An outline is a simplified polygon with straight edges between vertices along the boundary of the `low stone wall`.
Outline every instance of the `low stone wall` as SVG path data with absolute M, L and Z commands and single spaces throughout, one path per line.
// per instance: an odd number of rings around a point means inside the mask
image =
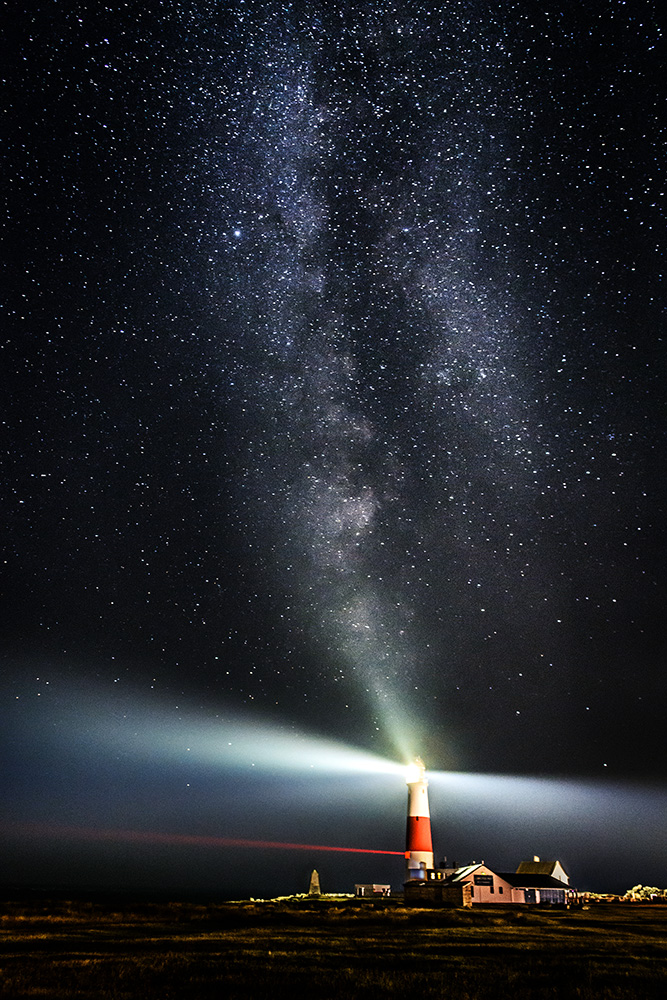
M 404 902 L 406 906 L 432 906 L 455 907 L 472 907 L 471 890 L 470 884 L 465 883 L 459 883 L 452 885 L 448 885 L 441 882 L 419 881 L 415 880 L 404 884 Z

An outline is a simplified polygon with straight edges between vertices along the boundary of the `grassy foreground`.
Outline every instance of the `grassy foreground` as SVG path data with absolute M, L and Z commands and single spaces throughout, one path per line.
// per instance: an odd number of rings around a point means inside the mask
M 599 905 L 584 911 L 526 909 L 420 910 L 373 903 L 314 901 L 217 904 L 68 901 L 62 900 L 1 903 L 0 995 L 11 1000 L 81 998 L 100 1000 L 178 1000 L 281 998 L 304 996 L 322 998 L 468 998 L 568 998 L 624 1000 L 667 996 L 667 906 Z

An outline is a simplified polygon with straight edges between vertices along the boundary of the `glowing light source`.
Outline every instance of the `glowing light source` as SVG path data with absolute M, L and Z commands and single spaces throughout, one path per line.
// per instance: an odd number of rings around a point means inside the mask
M 406 783 L 409 785 L 416 782 L 423 781 L 425 774 L 425 766 L 420 757 L 416 757 L 414 761 L 407 766 L 405 774 Z

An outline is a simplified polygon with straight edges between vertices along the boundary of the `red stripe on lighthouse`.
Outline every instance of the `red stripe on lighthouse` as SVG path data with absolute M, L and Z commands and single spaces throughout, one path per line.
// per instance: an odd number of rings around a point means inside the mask
M 432 845 L 430 818 L 427 816 L 407 816 L 406 843 L 407 852 L 425 852 L 432 853 L 433 850 Z

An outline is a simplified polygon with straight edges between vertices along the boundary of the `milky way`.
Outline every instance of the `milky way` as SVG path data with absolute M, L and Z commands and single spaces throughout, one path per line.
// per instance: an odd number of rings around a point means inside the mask
M 628 47 L 599 80 L 572 78 L 583 49 L 600 72 L 602 52 L 618 43 L 614 12 L 573 25 L 547 13 L 538 25 L 521 13 L 519 23 L 463 5 L 448 13 L 420 8 L 270 21 L 259 37 L 256 22 L 240 22 L 268 57 L 261 69 L 250 55 L 242 104 L 246 119 L 225 190 L 239 326 L 244 330 L 229 378 L 239 381 L 248 486 L 241 521 L 262 523 L 254 544 L 290 595 L 283 619 L 320 646 L 301 681 L 305 695 L 339 684 L 341 707 L 359 706 L 360 687 L 377 728 L 389 727 L 400 745 L 421 718 L 434 727 L 471 691 L 477 706 L 462 708 L 473 728 L 487 712 L 520 743 L 527 735 L 516 717 L 532 709 L 531 726 L 565 696 L 571 703 L 558 728 L 588 724 L 590 689 L 618 682 L 607 677 L 609 646 L 628 627 L 633 647 L 640 626 L 626 605 L 629 562 L 635 587 L 645 573 L 636 542 L 647 512 L 644 458 L 652 446 L 647 411 L 628 419 L 625 380 L 640 394 L 649 386 L 641 337 L 627 310 L 638 290 L 636 256 L 656 252 L 654 188 L 640 190 L 638 163 L 628 176 L 627 95 L 617 97 Z M 647 57 L 659 33 L 642 24 Z M 572 676 L 583 669 L 585 694 Z M 646 227 L 645 241 L 628 233 Z
M 46 725 L 77 677 L 93 678 L 110 699 L 151 699 L 213 719 L 237 709 L 396 759 L 418 751 L 438 769 L 662 779 L 664 514 L 659 471 L 663 445 L 664 41 L 654 4 L 608 2 L 577 9 L 467 3 L 290 4 L 201 2 L 106 8 L 53 6 L 15 18 L 11 41 L 7 323 L 3 340 L 7 443 L 4 458 L 6 521 L 4 664 L 12 727 L 32 726 L 38 697 Z

